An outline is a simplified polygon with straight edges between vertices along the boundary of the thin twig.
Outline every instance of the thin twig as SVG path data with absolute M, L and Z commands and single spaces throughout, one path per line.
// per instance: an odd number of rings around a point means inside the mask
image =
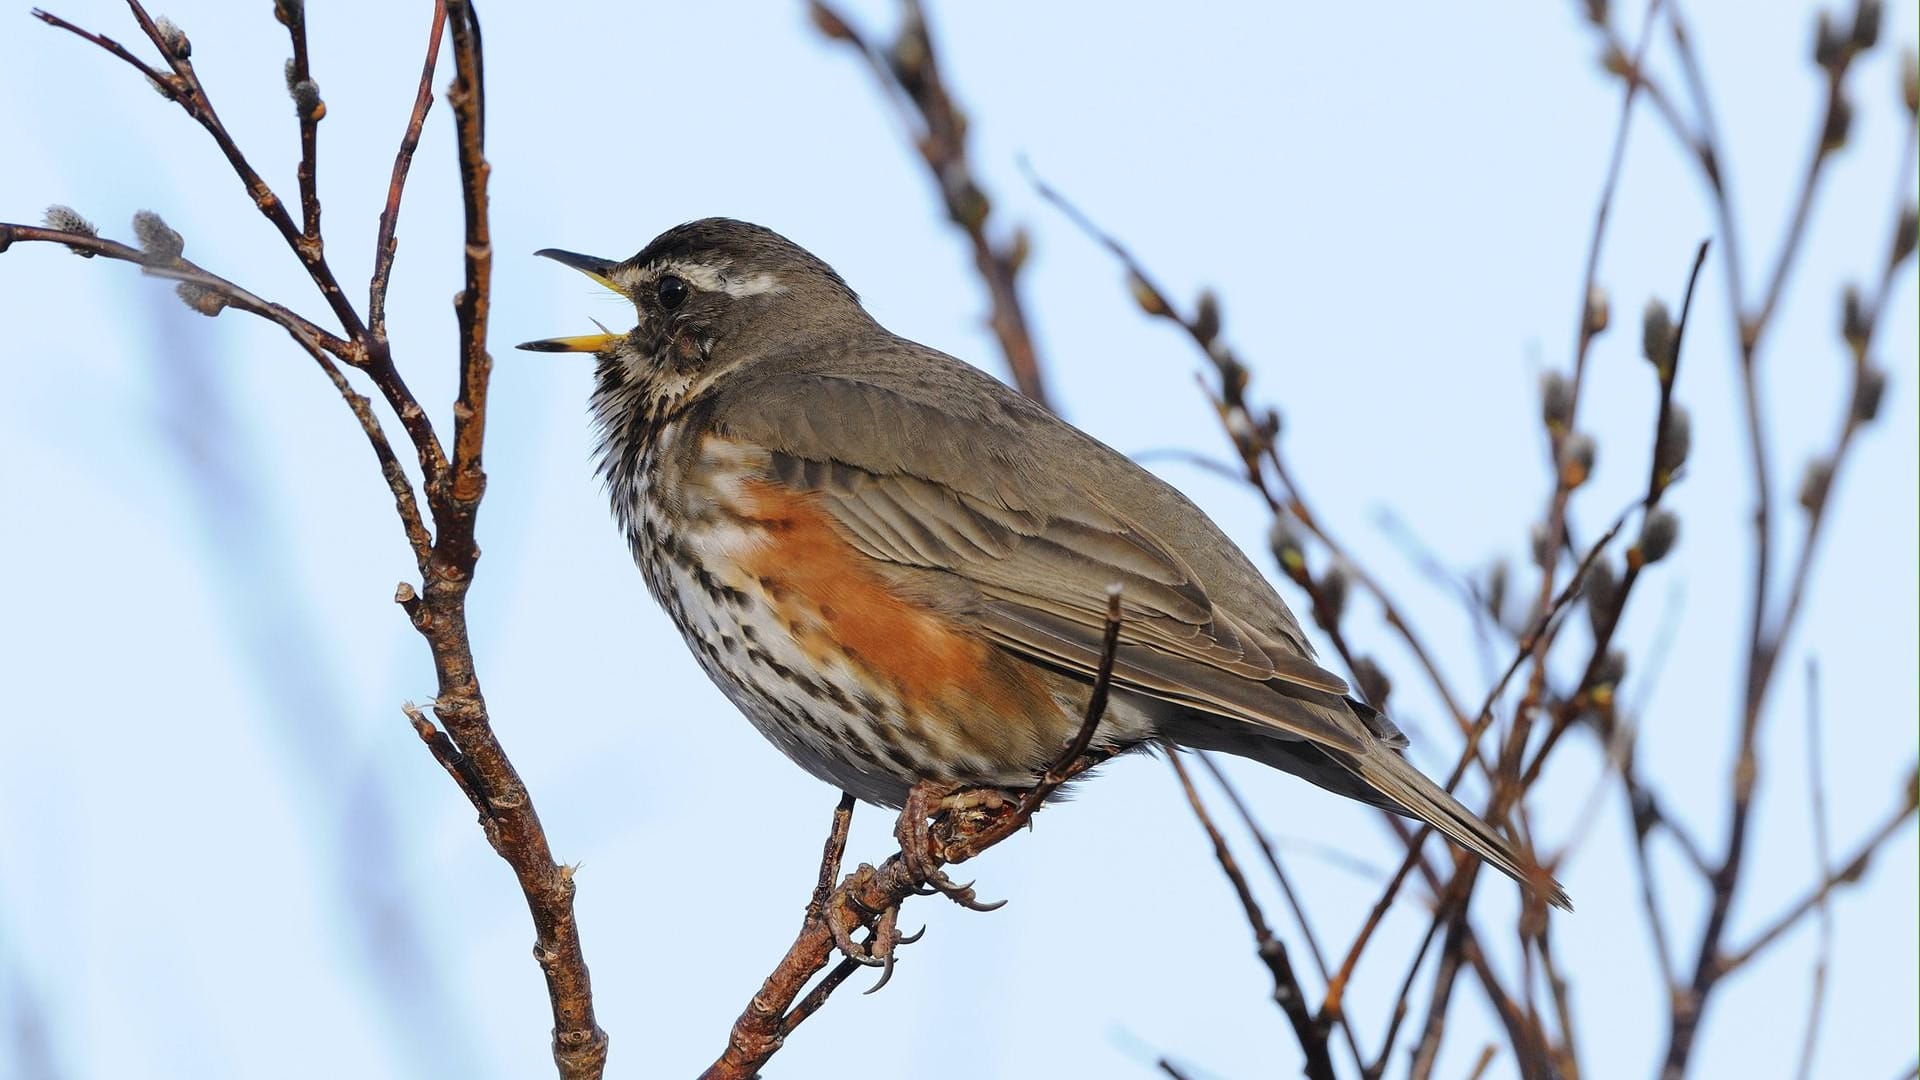
M 1188 1076 L 1179 1068 L 1167 1058 L 1163 1057 L 1156 1061 L 1157 1068 L 1172 1080 L 1189 1080 Z
M 1817 660 L 1809 656 L 1807 663 L 1807 762 L 1810 812 L 1817 875 L 1823 881 L 1831 878 L 1829 823 L 1821 738 L 1819 672 Z M 1832 957 L 1834 931 L 1830 897 L 1829 893 L 1818 900 L 1818 948 L 1811 975 L 1807 1022 L 1795 1074 L 1799 1080 L 1811 1078 L 1814 1056 L 1817 1046 Z
M 396 155 L 374 247 L 375 265 L 369 288 L 369 337 L 376 354 L 389 354 L 386 326 L 386 300 L 396 249 L 395 235 L 403 192 L 412 160 L 421 137 L 425 119 L 433 101 L 432 80 L 445 31 L 446 7 L 444 0 L 436 0 L 433 10 L 428 45 L 412 109 Z
M 1327 1037 L 1329 1027 L 1317 1021 L 1294 972 L 1287 948 L 1271 931 L 1263 913 L 1222 834 L 1212 820 L 1176 749 L 1168 748 L 1167 759 L 1178 778 L 1193 813 L 1208 836 L 1216 858 L 1233 887 L 1255 938 L 1257 954 L 1268 968 L 1274 982 L 1272 997 L 1285 1015 L 1305 1056 L 1305 1074 L 1313 1080 L 1333 1080 L 1334 1075 Z
M 1579 590 L 1591 566 L 1622 528 L 1630 511 L 1623 511 L 1588 553 L 1560 593 L 1552 599 L 1521 638 L 1514 658 L 1485 698 L 1464 747 L 1444 786 L 1449 791 L 1457 786 L 1473 758 L 1476 745 L 1491 724 L 1494 707 L 1517 672 L 1534 650 L 1536 641 L 1548 635 L 1558 617 Z M 1363 953 L 1410 872 L 1421 862 L 1420 851 L 1432 828 L 1424 824 L 1412 834 L 1405 857 L 1376 902 L 1331 981 L 1321 1010 L 1323 1017 L 1340 1017 L 1343 994 Z
M 295 95 L 301 143 L 301 158 L 296 171 L 303 215 L 302 241 L 317 249 L 322 242 L 321 225 L 321 208 L 317 192 L 317 125 L 326 114 L 326 106 L 316 92 L 301 91 Z M 288 29 L 292 53 L 287 70 L 289 87 L 313 87 L 306 30 L 304 0 L 276 0 L 275 15 Z
M 1290 911 L 1308 948 L 1309 953 L 1324 987 L 1330 976 L 1324 952 L 1314 932 L 1304 906 L 1280 860 L 1278 853 L 1270 838 L 1253 815 L 1250 808 L 1211 753 L 1195 750 L 1196 755 L 1225 795 L 1239 817 L 1244 828 L 1251 834 L 1281 889 Z M 1364 1067 L 1365 1061 L 1351 1026 L 1343 1023 L 1339 1025 L 1357 1067 Z
M 1769 923 L 1745 945 L 1715 959 L 1716 979 L 1737 971 L 1793 928 L 1810 913 L 1819 909 L 1836 890 L 1855 884 L 1861 879 L 1879 850 L 1893 838 L 1916 813 L 1916 774 L 1910 771 L 1902 799 L 1880 824 L 1838 865 L 1807 893 Z
M 0 222 L 0 252 L 4 252 L 13 242 L 35 242 L 54 243 L 85 250 L 96 255 L 141 266 L 144 271 L 155 276 L 193 284 L 216 293 L 230 306 L 276 323 L 293 335 L 313 342 L 328 353 L 350 364 L 357 363 L 357 350 L 353 344 L 327 331 L 282 305 L 266 301 L 228 279 L 212 273 L 183 257 L 170 264 L 157 265 L 147 253 L 137 248 L 88 234 L 16 223 Z

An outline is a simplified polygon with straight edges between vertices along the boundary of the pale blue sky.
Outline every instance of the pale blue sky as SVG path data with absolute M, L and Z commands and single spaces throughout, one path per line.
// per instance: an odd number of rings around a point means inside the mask
M 0 496 L 12 513 L 0 541 L 0 1012 L 38 1011 L 67 1076 L 543 1076 L 549 1022 L 522 898 L 397 708 L 432 691 L 424 650 L 387 598 L 412 569 L 363 440 L 334 395 L 279 331 L 234 314 L 206 321 L 127 268 L 21 245 L 1 258 Z M 1485 688 L 1469 624 L 1376 524 L 1389 506 L 1453 566 L 1519 556 L 1546 494 L 1534 400 L 1538 371 L 1568 365 L 1581 265 L 1619 98 L 1574 3 L 1433 5 L 1025 5 L 1003 0 L 934 8 L 947 72 L 974 122 L 976 163 L 1005 215 L 1037 233 L 1027 295 L 1064 411 L 1117 448 L 1223 451 L 1186 343 L 1134 309 L 1110 260 L 1034 197 L 1015 164 L 1021 155 L 1127 241 L 1178 295 L 1214 285 L 1260 398 L 1283 408 L 1287 450 L 1326 518 L 1407 605 L 1470 701 Z M 796 929 L 834 794 L 783 760 L 709 686 L 634 573 L 590 471 L 585 362 L 509 352 L 511 343 L 628 319 L 618 300 L 529 253 L 553 245 L 622 258 L 677 221 L 720 213 L 774 226 L 834 263 L 890 328 L 1000 371 L 970 263 L 866 69 L 783 4 L 489 4 L 485 18 L 496 246 L 495 380 L 474 636 L 499 731 L 534 792 L 559 857 L 581 863 L 579 913 L 616 1077 L 692 1074 L 720 1049 L 727 1026 Z M 913 1076 L 1147 1075 L 1162 1052 L 1213 1078 L 1289 1074 L 1295 1054 L 1237 910 L 1163 762 L 1124 760 L 967 872 L 1009 907 L 987 916 L 916 901 L 903 925 L 931 924 L 884 994 L 836 998 L 774 1061 L 771 1076 L 829 1077 L 850 1045 Z M 1889 807 L 1916 752 L 1916 300 L 1911 269 L 1900 278 L 1877 353 L 1892 375 L 1883 415 L 1846 466 L 1812 597 L 1771 699 L 1752 875 L 1734 914 L 1739 941 L 1813 876 L 1803 764 L 1806 656 L 1819 656 L 1835 848 L 1843 851 Z M 117 236 L 135 209 L 162 211 L 203 264 L 317 317 L 325 309 L 197 128 L 122 66 L 17 11 L 2 17 L 0 219 L 34 221 L 48 202 L 70 202 Z M 1709 265 L 1679 384 L 1696 426 L 1678 550 L 1638 591 L 1623 631 L 1636 656 L 1628 697 L 1669 602 L 1680 620 L 1643 736 L 1647 771 L 1714 849 L 1720 845 L 1750 544 L 1722 267 Z M 1840 417 L 1839 285 L 1877 273 L 1890 229 L 1899 119 L 1892 52 L 1884 46 L 1856 74 L 1857 138 L 1831 169 L 1790 299 L 1763 360 L 1782 502 Z M 1652 397 L 1635 315 L 1649 295 L 1676 300 L 1695 244 L 1713 228 L 1696 178 L 1649 113 L 1638 119 L 1602 268 L 1620 328 L 1596 344 L 1583 416 L 1600 441 L 1598 472 L 1574 517 L 1593 536 L 1643 482 Z M 1751 278 L 1770 265 L 1819 107 L 1809 8 L 1714 1 L 1687 6 L 1719 108 Z M 364 281 L 384 181 L 418 69 L 426 4 L 311 4 L 329 254 L 345 281 Z M 1580 908 L 1559 933 L 1592 1076 L 1648 1075 L 1664 1038 L 1665 1003 L 1647 953 L 1618 793 L 1608 792 L 1591 843 L 1563 875 Z M 1911 827 L 1843 899 L 1819 1076 L 1893 1076 L 1916 1056 L 1916 851 Z M 392 324 L 400 362 L 424 400 L 450 400 L 459 220 L 446 115 L 429 123 L 402 222 Z M 228 126 L 286 194 L 297 149 L 270 3 L 172 2 Z M 1394 852 L 1373 814 L 1251 765 L 1233 772 L 1288 851 L 1324 939 L 1342 948 L 1377 889 L 1311 852 L 1309 840 L 1382 865 Z M 1799 1044 L 1813 937 L 1803 932 L 1715 998 L 1696 1075 L 1788 1075 Z M 1424 915 L 1400 905 L 1353 991 L 1368 1048 Z M 1395 713 L 1418 728 L 1442 719 L 1371 603 L 1355 601 L 1349 632 L 1396 676 Z M 1550 771 L 1533 806 L 1547 836 L 1564 836 L 1587 806 L 1598 758 L 1584 739 Z M 1244 491 L 1190 467 L 1160 464 L 1265 565 L 1263 512 Z M 1463 1075 L 1491 1029 L 1483 996 L 1466 981 L 1439 1076 Z M 72 0 L 57 11 L 128 42 L 138 36 L 118 3 Z M 1660 860 L 1686 949 L 1703 907 L 1668 851 Z M 886 855 L 890 816 L 862 809 L 849 856 Z M 1512 890 L 1489 881 L 1476 912 L 1490 933 L 1511 924 Z M 1882 39 L 1911 47 L 1914 8 L 1897 4 Z M 1453 752 L 1429 741 L 1414 756 L 1432 768 Z M 892 19 L 876 1 L 855 6 L 870 27 Z

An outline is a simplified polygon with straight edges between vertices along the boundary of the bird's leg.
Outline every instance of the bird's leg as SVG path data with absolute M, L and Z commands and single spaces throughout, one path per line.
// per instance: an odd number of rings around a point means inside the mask
M 910 789 L 895 830 L 902 856 L 910 873 L 961 906 L 978 911 L 991 911 L 1003 906 L 1005 901 L 983 903 L 976 896 L 971 883 L 957 884 L 941 871 L 942 854 L 937 850 L 930 819 L 935 814 L 978 807 L 982 792 L 960 790 L 923 780 Z
M 822 916 L 838 879 L 848 838 L 855 799 L 852 794 L 843 792 L 835 811 L 829 836 L 824 846 L 817 885 L 807 908 L 807 919 L 812 919 Z

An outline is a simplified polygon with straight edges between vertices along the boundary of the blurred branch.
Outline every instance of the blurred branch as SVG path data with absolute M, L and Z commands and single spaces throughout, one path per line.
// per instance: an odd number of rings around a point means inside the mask
M 361 423 L 376 453 L 421 571 L 420 590 L 403 583 L 396 596 L 432 654 L 439 689 L 432 706 L 445 734 L 419 709 L 408 709 L 416 730 L 477 810 L 490 843 L 515 872 L 536 926 L 536 958 L 545 972 L 553 1014 L 555 1064 L 564 1080 L 596 1080 L 604 1071 L 608 1039 L 594 1020 L 590 985 L 572 909 L 572 870 L 556 863 L 528 792 L 493 731 L 474 667 L 465 603 L 478 556 L 473 534 L 485 482 L 481 459 L 491 361 L 486 349 L 491 259 L 484 138 L 485 110 L 481 31 L 476 14 L 465 0 L 437 2 L 423 75 L 389 187 L 369 293 L 370 309 L 381 312 L 392 263 L 392 236 L 407 170 L 424 116 L 443 23 L 450 23 L 455 76 L 448 98 L 454 116 L 465 229 L 465 285 L 455 302 L 460 338 L 459 389 L 450 461 L 430 420 L 397 372 L 384 333 L 374 335 L 341 290 L 324 256 L 314 184 L 315 126 L 326 111 L 308 71 L 303 8 L 299 0 L 276 0 L 276 14 L 288 28 L 296 55 L 287 72 L 301 130 L 302 227 L 247 160 L 224 127 L 190 61 L 191 45 L 176 25 L 149 17 L 138 0 L 128 0 L 133 15 L 169 70 L 152 68 L 113 41 L 36 10 L 42 20 L 86 39 L 133 66 L 205 128 L 262 213 L 279 229 L 344 328 L 344 339 L 320 332 L 309 323 L 179 259 L 181 239 L 151 214 L 135 221 L 143 243 L 140 251 L 96 239 L 88 229 L 43 230 L 0 225 L 0 251 L 14 240 L 52 241 L 135 263 L 203 291 L 182 291 L 182 299 L 208 315 L 230 304 L 279 322 L 316 359 Z M 353 390 L 331 357 L 365 371 L 397 414 L 419 456 L 432 532 L 421 519 L 417 498 L 366 399 Z M 68 211 L 62 221 L 85 224 Z
M 1853 110 L 1845 85 L 1855 60 L 1877 44 L 1883 15 L 1879 0 L 1857 0 L 1847 24 L 1823 12 L 1818 22 L 1811 56 L 1825 78 L 1822 116 L 1761 301 L 1749 308 L 1728 181 L 1710 96 L 1690 35 L 1678 11 L 1672 13 L 1672 34 L 1684 80 L 1700 121 L 1695 131 L 1673 111 L 1661 112 L 1678 139 L 1691 150 L 1721 225 L 1731 311 L 1734 319 L 1748 454 L 1754 489 L 1754 549 L 1744 681 L 1725 850 L 1708 875 L 1711 895 L 1692 976 L 1676 996 L 1663 1075 L 1676 1079 L 1687 1071 L 1700 1018 L 1724 968 L 1719 962 L 1721 943 L 1742 873 L 1759 764 L 1757 749 L 1766 698 L 1779 658 L 1800 610 L 1834 479 L 1859 427 L 1873 419 L 1885 377 L 1867 362 L 1871 340 L 1894 275 L 1912 253 L 1910 178 L 1914 153 L 1914 109 L 1910 88 L 1896 200 L 1898 219 L 1876 299 L 1867 304 L 1850 291 L 1843 306 L 1842 334 L 1853 356 L 1853 382 L 1846 415 L 1831 451 L 1810 464 L 1800 497 L 1807 514 L 1801 547 L 1784 596 L 1776 602 L 1771 580 L 1774 538 L 1772 478 L 1758 373 L 1759 347 L 1777 312 L 1809 223 L 1816 191 L 1830 160 L 1849 140 Z M 1603 18 L 1596 21 L 1610 42 L 1617 39 Z M 1635 65 L 1629 82 L 1644 82 L 1648 76 Z
M 1016 228 L 1009 240 L 997 243 L 987 231 L 992 202 L 976 180 L 967 151 L 967 120 L 946 86 L 925 14 L 918 0 L 902 0 L 900 28 L 892 45 L 884 50 L 867 39 L 830 3 L 814 0 L 808 6 L 816 27 L 826 38 L 851 46 L 867 60 L 884 94 L 895 104 L 937 186 L 951 221 L 967 236 L 979 278 L 988 290 L 991 308 L 990 323 L 1017 388 L 1034 400 L 1052 409 L 1042 365 L 1032 338 L 1018 280 L 1030 249 L 1026 231 Z
M 1809 914 L 1821 908 L 1834 891 L 1859 883 L 1875 856 L 1916 814 L 1916 785 L 1920 780 L 1911 770 L 1901 800 L 1866 838 L 1857 844 L 1851 853 L 1808 892 L 1768 924 L 1749 943 L 1716 958 L 1714 965 L 1716 979 L 1737 971 L 1782 937 Z
M 1809 789 L 1809 810 L 1813 831 L 1815 862 L 1818 875 L 1823 882 L 1832 878 L 1828 809 L 1823 762 L 1818 662 L 1810 657 L 1807 663 L 1807 765 Z M 1818 949 L 1811 976 L 1807 1022 L 1795 1075 L 1800 1080 L 1810 1080 L 1821 1024 L 1831 963 L 1834 936 L 1830 894 L 1822 894 L 1817 902 L 1819 938 Z

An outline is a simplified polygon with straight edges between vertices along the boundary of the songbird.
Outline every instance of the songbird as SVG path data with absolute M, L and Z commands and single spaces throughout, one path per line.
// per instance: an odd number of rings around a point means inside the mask
M 713 217 L 670 228 L 631 258 L 619 262 L 552 249 L 540 252 L 630 299 L 639 319 L 631 331 L 527 342 L 523 350 L 594 353 L 599 468 L 637 564 L 703 669 L 763 735 L 814 776 L 868 802 L 921 814 L 960 791 L 1029 789 L 1077 732 L 1102 653 L 1110 587 L 1118 586 L 1123 608 L 1108 705 L 1092 745 L 1103 753 L 1166 745 L 1234 753 L 1291 773 L 1334 793 L 1421 820 L 1561 908 L 1567 895 L 1487 823 L 1406 761 L 1402 732 L 1319 665 L 1296 617 L 1238 547 L 1176 488 L 977 368 L 885 330 L 830 265 L 764 226 Z

